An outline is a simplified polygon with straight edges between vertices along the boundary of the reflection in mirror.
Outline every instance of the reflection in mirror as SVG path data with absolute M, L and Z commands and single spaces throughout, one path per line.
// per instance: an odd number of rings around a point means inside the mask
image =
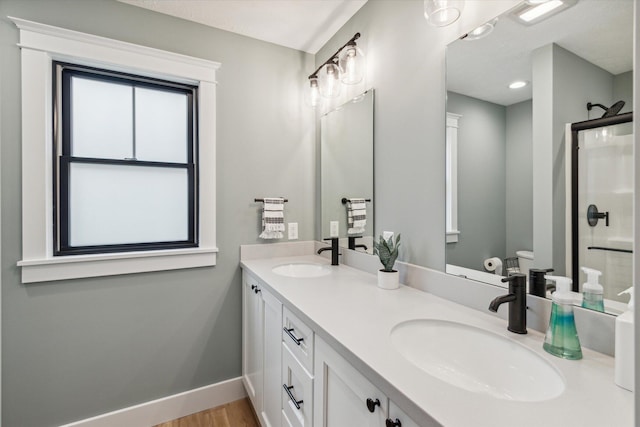
M 521 24 L 515 16 L 521 5 L 493 20 L 493 31 L 484 37 L 463 37 L 447 46 L 447 235 L 446 252 L 447 272 L 502 286 L 499 279 L 517 269 L 526 274 L 532 269 L 554 269 L 553 274 L 573 277 L 575 291 L 581 292 L 587 276 L 580 271 L 574 276 L 572 231 L 574 224 L 587 223 L 588 204 L 597 204 L 601 212 L 617 217 L 616 226 L 609 226 L 609 243 L 623 249 L 630 248 L 632 215 L 623 200 L 632 200 L 632 185 L 606 189 L 596 183 L 597 196 L 581 194 L 577 215 L 572 212 L 571 196 L 584 190 L 572 190 L 571 131 L 565 132 L 567 125 L 599 118 L 605 113 L 616 117 L 632 111 L 633 2 L 625 0 L 598 1 L 582 0 L 556 14 L 528 25 Z M 616 296 L 620 290 L 630 286 L 632 254 L 584 248 L 586 255 L 578 255 L 580 266 L 602 270 L 606 312 L 616 314 L 624 310 L 629 296 Z M 597 160 L 577 160 L 581 184 L 599 180 L 596 168 L 632 174 L 630 150 L 615 142 L 607 149 L 601 149 Z M 602 219 L 596 230 L 581 232 L 581 239 L 592 247 L 605 247 L 604 228 L 606 219 Z M 625 130 L 604 127 L 599 135 L 607 128 L 625 140 Z M 627 179 L 621 176 L 617 180 L 622 184 Z M 603 167 L 604 158 L 612 163 Z M 521 81 L 513 90 L 510 84 Z M 582 303 L 577 293 L 577 305 Z
M 322 234 L 319 239 L 336 237 L 335 227 L 332 231 L 331 223 L 337 224 L 340 246 L 372 253 L 373 231 L 373 113 L 374 93 L 371 89 L 321 117 L 321 208 Z

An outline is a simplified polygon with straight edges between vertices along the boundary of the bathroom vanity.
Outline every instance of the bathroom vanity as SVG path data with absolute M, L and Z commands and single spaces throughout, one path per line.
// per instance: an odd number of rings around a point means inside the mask
M 294 257 L 274 251 L 274 257 L 245 256 L 243 248 L 243 381 L 256 412 L 264 426 L 507 426 L 629 426 L 633 425 L 633 394 L 616 386 L 613 380 L 614 358 L 583 348 L 584 359 L 579 361 L 562 360 L 542 351 L 543 333 L 530 329 L 527 335 L 508 333 L 504 320 L 407 286 L 391 291 L 377 288 L 375 276 L 345 265 L 331 266 L 326 258 L 314 255 L 312 249 Z

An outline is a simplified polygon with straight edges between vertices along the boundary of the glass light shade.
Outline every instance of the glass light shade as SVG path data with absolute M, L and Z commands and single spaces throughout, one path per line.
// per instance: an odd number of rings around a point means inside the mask
M 460 16 L 464 7 L 464 0 L 424 0 L 424 13 L 425 17 L 430 24 L 439 27 L 448 25 L 456 21 Z
M 320 94 L 326 98 L 335 98 L 339 96 L 341 87 L 340 76 L 340 71 L 338 65 L 334 63 L 328 63 L 323 66 L 318 74 L 318 82 Z
M 354 44 L 345 46 L 339 54 L 339 62 L 338 62 L 341 72 L 341 81 L 345 84 L 356 84 L 362 81 L 366 66 L 365 58 L 363 52 L 359 49 L 355 43 Z
M 309 102 L 310 106 L 315 108 L 315 107 L 319 105 L 320 101 L 320 95 L 318 82 L 318 78 L 317 77 L 313 77 L 309 79 L 310 88 L 309 89 Z
M 499 18 L 496 18 L 476 28 L 467 34 L 462 40 L 469 41 L 478 40 L 483 38 L 489 35 L 493 30 Z

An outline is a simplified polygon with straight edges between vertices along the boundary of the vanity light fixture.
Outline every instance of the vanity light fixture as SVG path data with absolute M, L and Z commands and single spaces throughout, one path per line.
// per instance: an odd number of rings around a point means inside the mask
M 464 0 L 424 0 L 424 15 L 430 25 L 441 27 L 449 25 L 456 21 L 460 16 L 464 7 Z
M 498 18 L 496 18 L 480 26 L 468 33 L 459 38 L 462 40 L 469 41 L 478 40 L 487 36 L 491 33 L 497 24 Z
M 320 96 L 327 98 L 335 98 L 339 96 L 341 91 L 341 84 L 348 84 L 350 85 L 360 83 L 363 79 L 366 66 L 365 57 L 361 49 L 357 46 L 356 41 L 360 37 L 360 33 L 356 33 L 352 38 L 339 49 L 326 61 L 315 70 L 308 78 L 310 86 L 310 103 L 313 108 L 320 104 Z
M 513 16 L 515 16 L 518 21 L 526 25 L 533 25 L 554 15 L 576 4 L 578 0 L 548 0 L 544 1 L 534 0 L 527 0 L 524 4 L 513 11 Z
M 519 89 L 524 87 L 528 85 L 528 82 L 526 81 L 518 80 L 520 81 L 515 81 L 510 84 L 509 83 L 509 88 L 512 89 Z

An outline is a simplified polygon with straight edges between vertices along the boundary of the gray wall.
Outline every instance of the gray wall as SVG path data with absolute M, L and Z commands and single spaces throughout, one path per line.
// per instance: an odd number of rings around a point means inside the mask
M 506 252 L 506 193 L 505 189 L 506 141 L 506 110 L 504 106 L 448 91 L 447 100 L 447 112 L 461 115 L 458 131 L 458 227 L 460 233 L 458 242 L 446 244 L 446 261 L 451 264 L 482 270 L 484 260 L 491 257 L 505 258 Z
M 585 120 L 589 118 L 586 108 L 587 101 L 598 102 L 608 106 L 613 104 L 613 75 L 570 52 L 554 44 L 553 49 L 553 129 L 554 133 L 553 154 L 553 175 L 554 179 L 553 196 L 553 234 L 554 238 L 553 253 L 553 260 L 554 274 L 568 274 L 560 268 L 564 265 L 566 248 L 565 239 L 565 212 L 562 208 L 566 202 L 565 179 L 566 168 L 565 149 L 565 124 Z M 592 110 L 590 118 L 595 118 L 601 116 Z
M 258 206 L 252 198 L 280 194 L 288 198 L 286 221 L 298 221 L 300 239 L 313 239 L 315 163 L 313 114 L 301 101 L 302 82 L 313 66 L 313 57 L 307 54 L 137 8 L 111 0 L 1 0 L 0 5 L 0 49 L 2 84 L 0 94 L 1 128 L 2 284 L 2 369 L 3 427 L 53 426 L 85 418 L 239 376 L 241 372 L 241 272 L 239 268 L 239 244 L 258 242 Z M 221 62 L 218 75 L 217 186 L 219 259 L 217 267 L 25 285 L 21 284 L 16 262 L 21 259 L 20 53 L 17 47 L 18 31 L 5 16 L 9 15 Z
M 514 256 L 517 250 L 533 250 L 533 173 L 532 150 L 532 102 L 529 100 L 507 106 L 506 111 L 506 230 L 506 256 Z
M 532 102 L 528 100 L 506 107 L 455 93 L 448 92 L 447 111 L 462 115 L 458 136 L 458 227 L 461 231 L 459 242 L 446 244 L 446 263 L 483 270 L 483 259 L 494 256 L 502 258 L 516 256 L 516 250 L 533 250 L 532 178 Z
M 613 83 L 613 98 L 614 102 L 621 100 L 626 101 L 623 109 L 619 112 L 624 113 L 633 111 L 633 70 L 614 76 Z
M 565 205 L 566 201 L 565 180 L 565 124 L 590 119 L 586 106 L 589 101 L 610 105 L 613 98 L 613 75 L 557 45 L 553 44 L 539 48 L 533 54 L 533 114 L 534 214 L 534 244 L 535 266 L 541 268 L 554 267 L 554 274 L 565 275 Z M 591 118 L 600 117 L 592 110 Z

